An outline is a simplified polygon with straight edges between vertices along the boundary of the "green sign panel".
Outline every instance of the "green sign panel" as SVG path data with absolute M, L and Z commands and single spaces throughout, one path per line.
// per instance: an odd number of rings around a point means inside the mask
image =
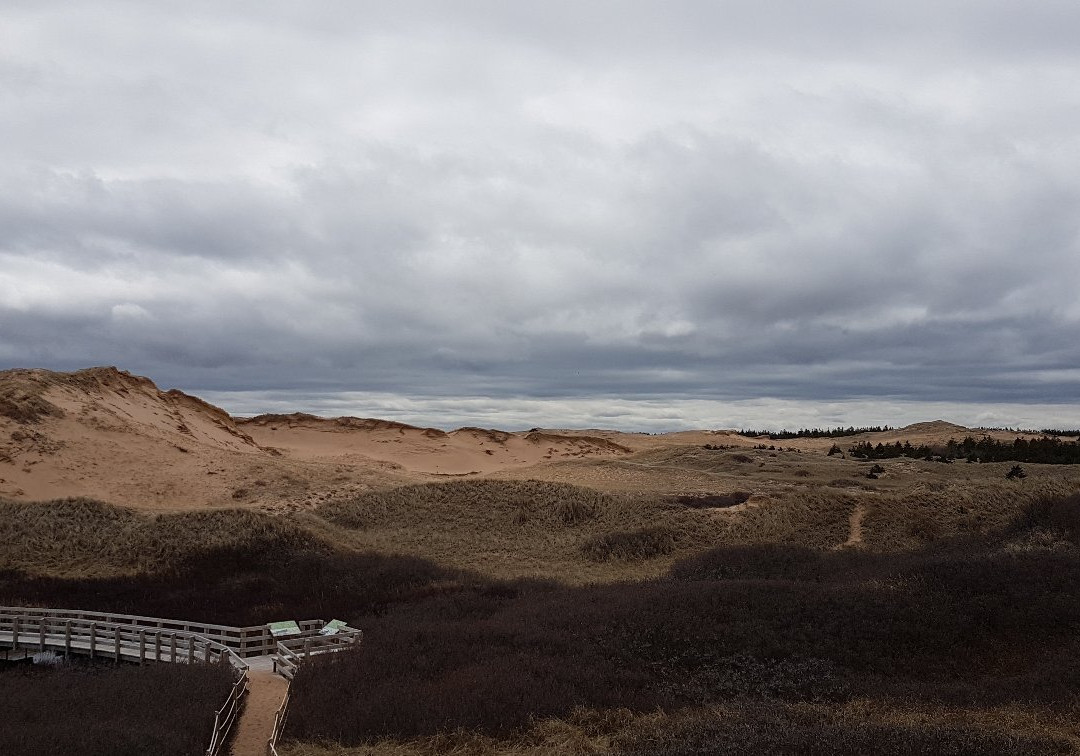
M 273 637 L 286 637 L 300 634 L 301 630 L 295 621 L 284 621 L 278 622 L 267 623 Z
M 343 621 L 335 619 L 326 624 L 319 632 L 320 635 L 330 635 L 338 633 L 341 630 L 347 628 L 347 623 Z

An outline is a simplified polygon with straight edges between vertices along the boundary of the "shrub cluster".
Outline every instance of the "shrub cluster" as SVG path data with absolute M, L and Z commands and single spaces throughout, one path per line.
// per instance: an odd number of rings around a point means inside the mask
M 959 755 L 972 754 L 1007 756 L 1020 753 L 1036 756 L 1073 753 L 1072 743 L 1048 733 L 1020 734 L 978 728 L 969 724 L 877 721 L 870 711 L 850 712 L 811 706 L 790 706 L 778 701 L 740 703 L 635 724 L 616 736 L 615 745 L 620 756 L 650 756 L 661 753 L 671 756 L 743 756 L 753 754 L 815 754 L 821 756 L 851 756 L 867 754 L 878 756 L 908 756 L 915 754 Z
M 302 740 L 331 739 L 353 745 L 382 738 L 428 736 L 461 728 L 498 736 L 522 731 L 539 718 L 569 716 L 576 707 L 670 712 L 733 700 L 802 703 L 897 699 L 930 705 L 974 707 L 1043 706 L 1070 717 L 1080 713 L 1073 691 L 1080 685 L 1080 644 L 1072 630 L 1080 621 L 1080 560 L 1063 551 L 1004 552 L 996 541 L 941 543 L 932 549 L 892 555 L 820 551 L 777 545 L 716 549 L 677 564 L 667 580 L 574 588 L 517 583 L 496 591 L 468 588 L 400 606 L 366 622 L 366 642 L 352 654 L 322 661 L 296 676 L 288 734 Z M 797 744 L 844 731 L 844 754 L 889 737 L 915 748 L 958 748 L 952 752 L 1008 752 L 996 736 L 968 729 L 854 727 L 847 723 L 817 723 L 792 721 Z M 753 720 L 747 740 L 772 749 L 765 720 Z M 1033 752 L 1060 752 L 1060 743 L 1034 740 Z M 1037 524 L 1065 516 L 1053 508 L 1034 514 Z M 623 744 L 631 753 L 650 751 L 632 737 Z M 660 752 L 702 753 L 675 749 L 680 735 Z M 726 731 L 713 725 L 706 743 Z
M 726 493 L 695 495 L 685 495 L 676 497 L 675 501 L 685 506 L 696 509 L 711 508 L 728 508 L 742 504 L 751 498 L 752 494 L 743 490 Z
M 198 756 L 206 751 L 214 723 L 214 711 L 223 704 L 234 681 L 231 667 L 218 665 L 187 665 L 171 664 L 100 666 L 90 664 L 72 665 L 43 671 L 20 664 L 0 672 L 0 698 L 3 702 L 3 724 L 0 728 L 0 753 L 22 756 L 55 756 L 62 753 L 84 756 Z
M 676 534 L 669 528 L 658 526 L 633 531 L 610 533 L 588 539 L 582 546 L 583 553 L 590 560 L 600 562 L 611 560 L 633 561 L 644 560 L 668 554 L 674 551 L 676 543 Z
M 1015 520 L 1014 527 L 1018 530 L 1044 529 L 1061 533 L 1074 543 L 1080 543 L 1080 493 L 1065 497 L 1043 497 L 1029 503 Z

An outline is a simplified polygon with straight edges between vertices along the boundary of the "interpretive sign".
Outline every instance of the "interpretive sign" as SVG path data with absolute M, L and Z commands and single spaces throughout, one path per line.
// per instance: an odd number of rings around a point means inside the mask
M 301 634 L 301 630 L 295 621 L 283 621 L 281 622 L 275 622 L 267 623 L 272 635 L 276 638 L 293 636 Z
M 343 621 L 335 619 L 326 624 L 319 632 L 320 635 L 332 635 L 337 633 L 347 627 L 347 623 Z

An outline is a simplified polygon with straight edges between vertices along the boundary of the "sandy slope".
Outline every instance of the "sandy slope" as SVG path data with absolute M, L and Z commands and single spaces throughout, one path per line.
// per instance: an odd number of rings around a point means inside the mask
M 0 371 L 0 497 L 35 500 L 72 496 L 89 496 L 120 504 L 156 510 L 240 505 L 269 509 L 296 508 L 374 488 L 467 475 L 555 479 L 614 490 L 634 485 L 635 468 L 612 467 L 613 463 L 632 465 L 637 455 L 679 446 L 749 447 L 763 443 L 815 452 L 831 447 L 833 439 L 776 440 L 744 438 L 731 431 L 691 431 L 657 435 L 599 430 L 540 430 L 513 433 L 475 428 L 445 431 L 380 420 L 352 418 L 327 419 L 301 414 L 233 418 L 221 409 L 179 391 L 160 391 L 150 380 L 112 368 L 93 368 L 72 373 L 31 370 Z M 973 433 L 966 428 L 939 421 L 838 440 L 845 447 L 859 440 L 941 442 Z
M 219 408 L 178 391 L 161 391 L 148 379 L 111 368 L 94 368 L 73 373 L 58 373 L 41 370 L 13 370 L 0 373 L 0 497 L 35 500 L 82 495 L 146 509 L 174 509 L 216 506 L 257 506 L 271 509 L 302 505 L 368 489 L 445 476 L 480 474 L 565 460 L 627 456 L 632 450 L 603 435 L 545 432 L 507 433 L 470 427 L 448 432 L 383 421 L 352 418 L 324 419 L 302 414 L 235 419 Z
M 95 368 L 68 374 L 37 370 L 0 372 L 0 496 L 19 499 L 47 499 L 68 496 L 88 496 L 140 508 L 161 509 L 247 505 L 273 507 L 303 499 L 314 488 L 338 487 L 361 490 L 393 482 L 396 478 L 381 469 L 347 470 L 286 459 L 254 442 L 225 411 L 178 391 L 161 392 L 150 380 L 110 368 Z
M 374 461 L 392 464 L 412 472 L 447 475 L 461 475 L 492 472 L 510 467 L 519 467 L 575 458 L 615 457 L 629 454 L 631 449 L 610 439 L 596 436 L 539 431 L 513 433 L 475 428 L 464 428 L 449 432 L 431 428 L 420 428 L 393 422 L 352 418 L 325 419 L 303 414 L 267 415 L 238 421 L 239 427 L 263 446 L 275 448 L 291 458 L 317 461 L 362 464 Z

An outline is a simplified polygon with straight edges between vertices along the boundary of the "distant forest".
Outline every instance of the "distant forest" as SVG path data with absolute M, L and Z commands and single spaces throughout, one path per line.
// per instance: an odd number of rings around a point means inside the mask
M 1021 462 L 1051 464 L 1080 464 L 1080 441 L 1063 441 L 1055 436 L 1047 435 L 1040 438 L 1030 440 L 1020 439 L 1010 442 L 998 441 L 989 437 L 976 440 L 970 436 L 959 442 L 951 439 L 944 445 L 913 445 L 909 442 L 874 445 L 865 441 L 851 446 L 849 453 L 852 457 L 871 460 L 905 457 L 950 462 L 957 459 L 964 459 L 970 462 Z
M 1060 437 L 1080 437 L 1080 430 L 1074 429 L 1069 430 L 1061 429 L 1040 429 L 1042 430 L 1005 427 L 995 427 L 987 428 L 982 427 L 975 429 L 981 431 L 1001 431 L 1027 435 L 1038 435 Z
M 766 436 L 771 440 L 784 440 L 802 438 L 837 438 L 865 433 L 891 431 L 897 428 L 886 425 L 880 426 L 871 426 L 822 429 L 818 428 L 789 431 L 785 429 L 778 432 L 763 430 L 745 429 L 738 431 L 739 435 L 752 438 Z M 1030 435 L 1039 435 L 1053 437 L 1065 437 L 1080 438 L 1080 430 L 1046 429 L 1039 430 L 1031 429 L 994 428 L 986 430 L 998 430 Z
M 773 432 L 762 430 L 745 429 L 738 431 L 740 435 L 753 438 L 764 436 L 768 436 L 770 440 L 783 440 L 801 438 L 834 438 L 855 435 L 863 433 L 893 430 L 890 426 L 879 426 L 855 427 L 828 429 L 802 429 L 795 431 L 782 430 L 778 432 Z

